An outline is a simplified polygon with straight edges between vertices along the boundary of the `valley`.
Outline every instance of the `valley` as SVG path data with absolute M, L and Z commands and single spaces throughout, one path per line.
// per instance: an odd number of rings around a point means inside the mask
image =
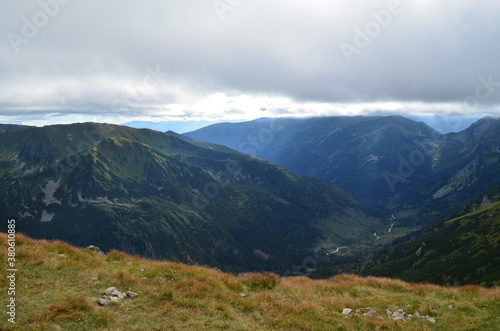
M 106 252 L 114 249 L 147 257 L 215 267 L 227 272 L 269 271 L 288 276 L 329 277 L 339 273 L 352 272 L 360 274 L 398 277 L 413 281 L 432 281 L 440 284 L 444 281 L 438 278 L 407 276 L 392 271 L 398 258 L 387 253 L 407 241 L 414 251 L 426 230 L 441 226 L 469 203 L 484 196 L 494 199 L 498 192 L 484 193 L 499 184 L 500 119 L 483 118 L 462 132 L 442 134 L 423 123 L 418 123 L 400 116 L 382 117 L 342 117 L 299 119 L 260 119 L 252 122 L 216 124 L 185 135 L 106 124 L 87 123 L 41 127 L 7 127 L 0 135 L 0 192 L 4 197 L 0 217 L 18 219 L 19 231 L 35 238 L 64 240 L 82 248 L 94 243 Z M 488 249 L 495 247 L 492 240 L 487 243 Z M 492 232 L 489 237 L 495 238 L 499 234 Z M 474 283 L 486 281 L 479 277 Z

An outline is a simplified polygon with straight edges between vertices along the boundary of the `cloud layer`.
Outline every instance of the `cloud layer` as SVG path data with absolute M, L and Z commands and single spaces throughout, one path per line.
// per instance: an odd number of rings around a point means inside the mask
M 248 119 L 261 116 L 383 113 L 500 114 L 500 22 L 498 18 L 500 3 L 495 0 L 485 0 L 479 4 L 465 0 L 363 1 L 354 2 L 319 0 L 303 1 L 225 0 L 157 1 L 106 0 L 42 0 L 26 2 L 1 2 L 0 13 L 0 121 L 41 120 L 59 116 L 108 117 L 112 120 L 141 119 L 157 120 L 172 119 Z

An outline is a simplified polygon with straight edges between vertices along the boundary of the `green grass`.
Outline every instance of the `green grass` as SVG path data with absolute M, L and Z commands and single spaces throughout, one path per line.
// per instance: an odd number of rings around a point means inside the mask
M 365 274 L 395 277 L 409 281 L 426 281 L 444 285 L 449 284 L 461 285 L 470 284 L 476 284 L 484 286 L 500 286 L 500 202 L 495 202 L 485 206 L 475 206 L 472 212 L 466 213 L 456 218 L 436 224 L 426 231 L 417 239 L 385 251 L 368 266 Z M 418 250 L 422 251 L 420 255 L 415 254 Z
M 17 238 L 18 277 L 16 286 L 17 314 L 15 325 L 8 323 L 5 314 L 0 322 L 0 329 L 17 330 L 278 330 L 496 330 L 499 322 L 500 290 L 471 286 L 452 288 L 421 284 L 413 284 L 391 279 L 344 275 L 325 280 L 313 280 L 303 277 L 281 278 L 273 274 L 246 273 L 236 276 L 213 269 L 167 262 L 148 260 L 114 251 L 100 257 L 90 250 L 77 248 L 60 241 L 33 240 L 18 233 Z M 138 297 L 104 307 L 98 306 L 96 301 L 109 286 L 115 286 L 122 291 L 130 290 L 139 293 Z M 385 315 L 385 308 L 395 310 L 404 305 L 411 314 L 415 311 L 432 316 L 437 320 L 436 325 L 420 318 L 404 322 L 392 320 Z M 341 315 L 344 308 L 355 309 L 372 306 L 380 316 Z M 1 302 L 7 302 L 6 277 L 1 277 Z M 1 256 L 6 257 L 6 234 L 1 234 Z M 448 305 L 453 305 L 455 309 L 448 309 Z M 91 281 L 95 276 L 99 280 Z

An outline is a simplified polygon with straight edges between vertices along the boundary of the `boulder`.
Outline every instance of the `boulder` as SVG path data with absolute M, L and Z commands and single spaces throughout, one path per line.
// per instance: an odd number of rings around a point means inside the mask
M 104 255 L 104 251 L 103 253 L 99 247 L 92 245 L 90 245 L 86 248 L 91 250 L 95 252 L 96 252 L 97 255 Z
M 349 315 L 352 311 L 352 309 L 346 308 L 344 308 L 342 312 L 342 314 L 347 315 Z
M 134 298 L 138 296 L 138 294 L 134 292 L 130 291 L 127 291 L 126 293 L 126 297 L 127 296 L 131 298 Z
M 112 302 L 111 300 L 106 298 L 107 299 L 102 298 L 97 301 L 99 305 L 103 306 L 107 306 L 108 305 Z
M 427 320 L 428 321 L 434 324 L 437 322 L 436 319 L 435 319 L 432 317 L 428 317 Z
M 117 291 L 117 288 L 115 287 L 109 287 L 108 289 L 104 291 L 105 296 L 106 295 L 110 295 L 115 291 Z

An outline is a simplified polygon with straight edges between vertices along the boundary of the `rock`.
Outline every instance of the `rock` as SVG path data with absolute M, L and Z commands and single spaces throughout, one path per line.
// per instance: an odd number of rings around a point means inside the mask
M 98 278 L 96 277 L 94 277 L 90 280 L 93 282 L 99 281 L 98 280 Z
M 134 298 L 138 296 L 138 294 L 134 292 L 130 291 L 127 291 L 126 295 L 131 298 Z
M 128 266 L 132 265 L 132 262 L 130 261 L 125 264 Z
M 403 309 L 399 309 L 392 313 L 391 317 L 395 320 L 405 320 L 406 313 Z
M 90 245 L 86 248 L 91 250 L 95 252 L 96 252 L 97 255 L 104 255 L 104 251 L 103 253 L 99 247 L 92 245 Z
M 110 295 L 116 297 L 117 297 L 122 293 L 116 289 L 115 290 L 114 289 Z
M 373 309 L 371 309 L 367 312 L 362 315 L 366 316 L 376 316 L 378 315 L 377 311 L 372 308 Z
M 144 269 L 139 269 L 140 272 L 144 272 Z
M 387 317 L 388 315 L 390 317 L 392 314 L 391 309 L 390 311 L 387 307 L 386 310 Z
M 428 321 L 434 324 L 437 322 L 434 318 L 430 317 L 428 317 L 427 320 Z
M 105 291 L 103 296 L 98 301 L 99 304 L 103 306 L 109 305 L 112 302 L 119 302 L 123 300 L 126 297 L 134 298 L 138 296 L 137 293 L 129 291 L 125 293 L 121 292 L 115 287 L 110 287 Z
M 246 297 L 246 294 L 244 293 L 240 293 L 241 298 L 242 297 Z
M 111 295 L 111 293 L 114 293 L 112 292 L 118 289 L 115 287 L 109 287 L 108 289 L 104 291 L 104 294 L 107 295 Z
M 449 306 L 448 304 L 448 309 L 454 309 L 454 306 L 450 304 Z
M 421 317 L 419 312 L 417 311 L 415 311 L 413 315 L 416 317 Z
M 111 300 L 102 298 L 97 301 L 99 305 L 104 306 L 106 306 L 110 304 L 111 302 Z
M 352 309 L 346 308 L 344 308 L 342 312 L 342 314 L 347 315 L 349 315 L 352 311 Z
M 402 317 L 398 317 L 400 316 L 396 317 L 393 317 L 393 320 L 397 320 L 404 321 L 406 320 Z
M 63 254 L 59 254 L 58 257 L 62 258 L 66 258 L 67 256 Z

